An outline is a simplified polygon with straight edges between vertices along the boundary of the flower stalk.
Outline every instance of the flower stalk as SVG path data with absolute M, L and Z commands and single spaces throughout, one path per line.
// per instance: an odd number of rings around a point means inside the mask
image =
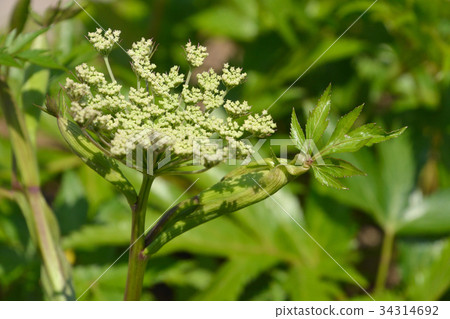
M 104 56 L 104 61 L 107 68 L 107 70 L 112 81 L 112 82 L 116 82 L 115 78 L 110 65 L 108 56 Z
M 131 241 L 129 256 L 128 271 L 125 291 L 124 300 L 129 301 L 135 301 L 140 300 L 146 264 L 147 264 L 148 257 L 141 253 L 144 249 L 145 237 L 144 235 L 145 231 L 145 224 L 146 210 L 150 191 L 154 178 L 153 176 L 145 174 L 143 180 L 136 204 L 132 206 L 132 218 Z

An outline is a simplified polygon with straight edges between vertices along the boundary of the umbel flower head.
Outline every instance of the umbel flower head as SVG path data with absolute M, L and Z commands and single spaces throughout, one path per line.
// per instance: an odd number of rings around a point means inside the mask
M 245 80 L 246 75 L 241 69 L 224 65 L 221 74 L 217 74 L 213 69 L 197 74 L 197 86 L 190 85 L 191 69 L 202 65 L 208 54 L 205 47 L 188 42 L 185 47 L 186 58 L 189 65 L 189 71 L 186 75 L 180 72 L 180 66 L 174 66 L 164 73 L 156 72 L 156 65 L 150 61 L 154 51 L 154 42 L 143 38 L 132 44 L 132 48 L 127 52 L 131 59 L 132 68 L 137 77 L 137 87 L 124 88 L 115 81 L 108 81 L 105 75 L 87 64 L 78 65 L 75 70 L 76 80 L 67 78 L 64 88 L 70 100 L 69 110 L 73 119 L 97 146 L 108 155 L 128 164 L 131 157 L 135 164 L 138 151 L 144 159 L 143 170 L 152 165 L 152 172 L 159 174 L 178 172 L 201 165 L 205 169 L 212 167 L 232 156 L 238 159 L 244 159 L 252 153 L 252 148 L 242 140 L 247 136 L 266 137 L 274 133 L 276 126 L 269 114 L 265 111 L 261 114 L 251 114 L 251 107 L 247 101 L 233 101 L 226 98 L 228 91 Z M 89 39 L 97 51 L 105 56 L 111 51 L 113 44 L 119 41 L 120 31 L 107 30 L 104 34 L 99 28 L 95 33 L 89 33 Z
M 88 32 L 88 39 L 93 45 L 97 51 L 106 56 L 110 53 L 115 43 L 119 41 L 121 31 L 117 30 L 112 31 L 111 28 L 104 32 L 98 27 L 95 32 Z

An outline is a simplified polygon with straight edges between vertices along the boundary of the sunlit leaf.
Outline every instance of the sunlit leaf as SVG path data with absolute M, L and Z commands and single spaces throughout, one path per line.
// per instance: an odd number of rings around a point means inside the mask
M 383 131 L 382 133 L 377 135 L 373 135 L 369 142 L 365 145 L 370 146 L 374 144 L 390 140 L 398 137 L 402 134 L 404 133 L 407 128 L 408 127 L 403 127 L 401 128 L 387 133 Z
M 367 175 L 363 172 L 350 163 L 346 161 L 339 159 L 329 158 L 324 160 L 325 165 L 314 165 L 327 174 L 337 178 L 347 177 L 361 175 Z
M 363 105 L 360 105 L 342 117 L 341 118 L 338 122 L 335 129 L 332 134 L 328 143 L 329 145 L 334 143 L 336 141 L 341 140 L 344 136 L 351 128 L 358 117 L 360 113 L 363 108 Z
M 307 152 L 305 142 L 306 142 L 304 133 L 298 121 L 295 111 L 295 109 L 292 110 L 291 123 L 290 134 L 291 138 L 294 142 L 299 150 L 305 153 Z
M 329 113 L 331 105 L 331 86 L 330 84 L 320 98 L 317 105 L 310 113 L 307 120 L 306 129 L 306 139 L 312 139 L 316 144 L 324 132 L 328 125 L 327 117 Z
M 328 170 L 327 172 L 326 166 L 322 167 L 318 165 L 313 165 L 312 167 L 315 178 L 322 184 L 326 186 L 338 189 L 348 189 L 340 183 L 333 175 L 332 176 Z
M 365 146 L 370 146 L 374 144 L 389 140 L 390 139 L 395 138 L 402 134 L 406 129 L 406 127 L 387 133 L 380 127 L 375 123 L 370 123 L 357 128 L 347 134 L 340 139 L 336 141 L 331 145 L 326 146 L 320 155 L 324 156 L 330 154 L 336 153 L 355 152 Z
M 397 130 L 387 133 L 379 126 L 375 123 L 369 123 L 357 128 L 353 130 L 348 134 L 350 138 L 355 138 L 362 137 L 371 138 L 366 145 L 368 146 L 397 137 L 403 133 L 406 129 L 406 127 L 401 128 Z

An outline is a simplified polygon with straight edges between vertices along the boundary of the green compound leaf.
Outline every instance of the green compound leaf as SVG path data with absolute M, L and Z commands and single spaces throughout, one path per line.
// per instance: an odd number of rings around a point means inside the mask
M 295 111 L 293 107 L 291 119 L 291 124 L 290 135 L 292 140 L 294 141 L 297 148 L 304 153 L 307 153 L 305 136 L 303 131 L 298 121 Z
M 388 133 L 375 123 L 370 123 L 354 129 L 351 132 L 350 130 L 363 109 L 363 105 L 361 105 L 342 117 L 338 122 L 326 146 L 320 151 L 320 155 L 324 156 L 335 153 L 354 152 L 365 146 L 370 146 L 399 136 L 405 131 L 406 127 Z M 319 102 L 319 104 L 313 112 L 318 109 L 321 103 L 325 103 L 325 95 L 329 103 L 331 98 L 329 93 L 330 87 L 328 87 Z M 308 123 L 311 121 L 308 118 Z M 316 139 L 313 140 L 317 143 Z M 315 114 L 311 114 L 312 117 Z
M 62 117 L 58 117 L 58 125 L 63 137 L 74 153 L 78 156 L 90 167 L 105 179 L 111 183 L 120 191 L 125 195 L 130 205 L 134 204 L 137 198 L 136 191 L 120 169 L 117 163 L 114 159 L 108 157 L 99 150 L 89 139 L 84 136 L 82 131 L 78 125 Z
M 274 166 L 261 164 L 252 163 L 247 166 L 239 167 L 226 176 L 218 183 L 200 193 L 196 196 L 181 202 L 165 213 L 149 232 L 146 237 L 145 243 L 146 247 L 146 254 L 154 254 L 164 245 L 172 239 L 189 230 L 208 221 L 221 216 L 238 210 L 263 200 L 269 197 L 295 178 L 309 170 L 309 166 L 278 165 Z M 268 163 L 272 162 L 269 158 Z
M 370 146 L 399 136 L 405 131 L 406 127 L 387 133 L 379 126 L 375 123 L 367 124 L 352 130 L 351 129 L 363 109 L 363 105 L 360 105 L 342 117 L 338 122 L 327 144 L 317 153 L 313 154 L 312 158 L 307 159 L 312 165 L 314 175 L 319 181 L 323 185 L 339 189 L 347 189 L 336 179 L 358 175 L 366 175 L 362 171 L 345 161 L 326 156 L 335 153 L 355 152 L 365 146 Z M 305 150 L 307 141 L 311 140 L 317 145 L 327 127 L 328 123 L 327 117 L 331 106 L 331 86 L 328 86 L 318 102 L 318 104 L 309 115 L 306 126 L 306 140 L 296 115 L 293 109 L 291 120 L 291 138 L 299 150 L 306 154 L 310 154 L 312 150 Z
M 307 120 L 306 129 L 306 138 L 313 140 L 316 144 L 328 126 L 328 122 L 327 117 L 329 113 L 331 105 L 331 85 L 329 85 L 323 94 L 320 98 L 316 107 L 311 111 Z

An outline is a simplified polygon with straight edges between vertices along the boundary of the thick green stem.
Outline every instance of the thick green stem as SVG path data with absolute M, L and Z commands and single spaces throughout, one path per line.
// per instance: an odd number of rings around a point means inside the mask
M 149 175 L 144 175 L 142 185 L 138 197 L 137 203 L 132 208 L 131 246 L 129 254 L 129 258 L 127 280 L 124 298 L 124 300 L 130 301 L 135 300 L 140 300 L 146 264 L 148 257 L 142 253 L 144 248 L 145 236 L 144 237 L 145 227 L 145 217 L 149 194 L 154 177 Z
M 104 61 L 106 65 L 108 72 L 111 78 L 112 82 L 116 82 L 116 81 L 111 68 L 108 57 L 106 56 L 104 56 Z
M 388 274 L 391 261 L 392 254 L 394 242 L 394 231 L 387 229 L 385 232 L 385 234 L 382 246 L 379 266 L 375 284 L 375 293 L 380 292 L 384 290 L 386 281 Z

